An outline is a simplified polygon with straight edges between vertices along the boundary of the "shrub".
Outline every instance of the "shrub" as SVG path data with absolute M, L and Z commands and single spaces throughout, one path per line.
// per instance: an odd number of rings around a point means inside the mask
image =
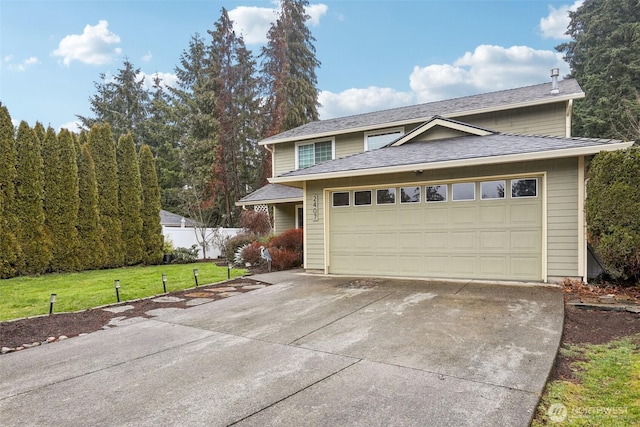
M 603 261 L 608 272 L 620 279 L 627 280 L 640 277 L 640 206 L 640 150 L 635 147 L 626 150 L 611 152 L 602 152 L 595 156 L 589 167 L 589 177 L 585 209 L 586 213 L 588 237 L 590 242 Z
M 281 249 L 286 249 L 295 252 L 302 252 L 303 244 L 303 229 L 290 229 L 272 238 L 269 243 L 269 246 Z
M 223 254 L 225 258 L 228 262 L 233 261 L 235 262 L 235 258 L 236 253 L 240 247 L 244 246 L 256 241 L 256 236 L 252 234 L 248 233 L 241 233 L 230 238 L 225 241 L 223 250 Z
M 244 263 L 248 263 L 252 265 L 259 265 L 264 261 L 261 256 L 261 252 L 260 247 L 263 246 L 258 240 L 252 243 L 243 247 L 241 254 L 241 257 Z
M 199 250 L 196 245 L 192 245 L 191 248 L 187 248 L 179 247 L 174 250 L 173 254 L 174 256 L 171 262 L 179 264 L 190 263 L 196 262 L 198 258 L 198 254 Z
M 286 249 L 270 248 L 269 251 L 272 258 L 272 265 L 273 269 L 278 270 L 285 270 L 300 267 L 302 263 L 302 253 Z
M 242 212 L 240 219 L 240 226 L 244 229 L 246 233 L 250 234 L 261 235 L 265 235 L 270 233 L 272 229 L 269 217 L 267 213 L 254 211 L 255 210 L 246 210 Z

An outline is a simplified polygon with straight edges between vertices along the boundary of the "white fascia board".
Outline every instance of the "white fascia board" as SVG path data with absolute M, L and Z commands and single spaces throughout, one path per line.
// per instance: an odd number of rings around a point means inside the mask
M 312 139 L 331 137 L 347 133 L 362 132 L 374 130 L 389 127 L 404 126 L 420 122 L 425 122 L 432 119 L 434 115 L 430 116 L 397 121 L 378 123 L 370 125 L 311 134 L 300 136 L 296 136 L 280 139 L 265 141 L 259 141 L 258 145 L 271 145 L 290 142 L 302 141 Z M 524 102 L 484 108 L 472 110 L 436 114 L 445 118 L 460 117 L 499 111 L 504 111 L 514 109 L 568 101 L 576 99 L 581 99 L 585 97 L 585 93 L 581 92 L 555 97 L 551 100 L 547 98 Z
M 240 202 L 242 201 L 235 202 L 235 206 L 239 206 L 240 207 L 245 206 L 249 206 L 271 204 L 293 203 L 302 202 L 304 198 L 300 197 L 300 198 L 275 199 L 256 200 L 252 201 L 248 201 Z
M 286 177 L 277 177 L 268 179 L 272 183 L 287 183 L 340 178 L 398 173 L 464 167 L 531 161 L 592 155 L 602 151 L 615 151 L 632 147 L 633 141 L 613 144 L 555 150 L 490 157 L 485 157 L 438 162 L 385 167 L 353 170 Z

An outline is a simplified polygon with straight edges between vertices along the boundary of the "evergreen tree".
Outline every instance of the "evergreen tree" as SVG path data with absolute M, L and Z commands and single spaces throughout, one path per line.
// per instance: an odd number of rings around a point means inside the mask
M 139 78 L 140 69 L 135 67 L 129 60 L 125 59 L 122 67 L 112 79 L 108 79 L 104 73 L 100 74 L 101 82 L 93 82 L 97 92 L 90 99 L 90 107 L 95 116 L 93 118 L 81 116 L 77 116 L 83 126 L 89 128 L 98 123 L 109 123 L 116 140 L 127 133 L 132 132 L 135 141 L 144 141 L 146 136 L 145 123 L 148 115 L 149 103 L 149 92 L 145 87 L 144 78 Z
M 116 152 L 119 190 L 119 212 L 122 229 L 122 241 L 125 265 L 135 265 L 142 262 L 143 252 L 141 207 L 141 187 L 140 172 L 133 138 L 130 133 L 119 138 Z
M 163 239 L 160 215 L 161 206 L 160 203 L 160 193 L 154 161 L 153 155 L 149 146 L 145 144 L 141 146 L 139 157 L 140 179 L 142 186 L 142 190 L 141 199 L 142 203 L 141 210 L 142 228 L 143 256 L 142 260 L 146 264 L 158 264 L 162 261 L 163 255 Z
M 310 18 L 304 10 L 309 4 L 307 0 L 281 0 L 278 18 L 268 31 L 267 45 L 262 48 L 262 73 L 266 86 L 267 123 L 266 136 L 270 136 L 318 119 L 318 99 L 317 80 L 315 69 L 321 65 L 315 55 L 314 38 L 305 22 Z
M 242 38 L 236 35 L 226 9 L 222 8 L 221 18 L 215 25 L 215 31 L 208 31 L 212 38 L 210 49 L 210 58 L 215 94 L 215 114 L 219 123 L 217 144 L 215 151 L 212 185 L 214 202 L 224 225 L 230 227 L 238 224 L 240 210 L 234 204 L 236 200 L 245 195 L 247 186 L 254 186 L 259 176 L 260 168 L 256 167 L 257 139 L 257 130 L 259 103 L 257 90 L 258 82 L 255 76 L 255 63 Z M 248 167 L 253 172 L 248 174 Z
M 153 86 L 152 95 L 146 127 L 148 134 L 145 142 L 155 156 L 155 161 L 157 169 L 157 179 L 161 194 L 161 203 L 168 211 L 178 212 L 180 204 L 179 194 L 184 185 L 182 169 L 182 160 L 180 150 L 180 141 L 184 131 L 184 126 L 176 108 L 172 107 L 172 99 L 163 87 L 162 80 L 156 75 L 153 80 Z
M 78 256 L 81 269 L 97 269 L 103 266 L 105 257 L 105 252 L 103 242 L 103 233 L 100 223 L 98 203 L 98 185 L 96 179 L 95 167 L 87 142 L 81 146 L 78 158 L 78 191 L 79 197 L 78 222 L 77 227 L 79 239 Z
M 41 148 L 46 135 L 46 130 L 41 122 L 37 121 L 33 129 L 36 135 L 38 143 L 38 146 Z
M 45 184 L 44 189 L 44 207 L 46 228 L 53 242 L 51 254 L 50 270 L 55 272 L 78 271 L 79 265 L 77 256 L 78 238 L 76 226 L 79 203 L 78 194 L 78 179 L 76 157 L 73 139 L 69 131 L 63 128 L 57 137 L 53 128 L 48 127 L 43 144 L 43 156 Z
M 0 278 L 6 278 L 13 277 L 16 273 L 21 259 L 21 250 L 14 231 L 17 227 L 17 219 L 15 215 L 15 194 L 16 164 L 15 131 L 7 108 L 0 103 L 0 255 Z
M 103 240 L 105 255 L 103 267 L 115 267 L 122 266 L 124 262 L 121 237 L 122 231 L 119 213 L 117 167 L 115 142 L 109 124 L 93 125 L 88 135 L 88 144 L 95 167 L 98 192 L 98 202 L 100 223 L 103 231 Z
M 51 257 L 52 242 L 50 237 L 45 231 L 45 217 L 43 203 L 44 179 L 44 173 L 40 142 L 36 133 L 26 122 L 22 121 L 19 126 L 16 141 L 17 152 L 16 206 L 16 214 L 18 221 L 17 237 L 22 250 L 23 261 L 21 265 L 21 274 L 36 275 L 44 274 L 47 270 Z
M 177 88 L 171 88 L 177 115 L 185 127 L 181 140 L 183 147 L 183 168 L 185 184 L 208 182 L 211 178 L 218 125 L 215 115 L 216 104 L 215 99 L 214 82 L 211 76 L 211 67 L 205 43 L 201 36 L 197 34 L 191 38 L 188 49 L 182 53 L 180 60 L 180 66 L 175 68 L 175 72 L 178 79 Z
M 640 89 L 640 5 L 637 0 L 587 0 L 574 12 L 569 12 L 571 20 L 567 34 L 572 37 L 572 41 L 560 45 L 555 48 L 564 54 L 564 58 L 570 65 L 572 77 L 576 78 L 586 93 L 586 98 L 577 102 L 574 110 L 573 135 L 588 137 L 634 139 L 638 137 L 631 124 L 640 120 L 640 105 L 637 101 Z

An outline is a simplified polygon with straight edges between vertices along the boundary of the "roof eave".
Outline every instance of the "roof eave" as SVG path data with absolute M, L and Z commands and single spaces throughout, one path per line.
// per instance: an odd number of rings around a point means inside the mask
M 434 115 L 390 122 L 384 122 L 371 125 L 343 129 L 334 131 L 315 133 L 301 136 L 291 137 L 273 140 L 263 140 L 258 142 L 259 145 L 269 145 L 335 136 L 336 135 L 348 133 L 363 132 L 383 128 L 397 126 L 402 126 L 430 120 Z M 442 117 L 446 118 L 467 116 L 511 109 L 522 108 L 554 103 L 561 102 L 567 102 L 571 100 L 586 98 L 584 92 L 560 95 L 551 99 L 545 98 L 530 101 L 511 104 L 502 104 L 498 106 L 484 108 L 472 110 L 438 114 Z
M 293 203 L 304 201 L 302 197 L 297 198 L 279 198 L 259 200 L 247 201 L 239 201 L 235 202 L 235 206 L 243 207 L 244 206 L 262 205 L 269 204 Z
M 269 182 L 282 184 L 286 183 L 332 179 L 344 178 L 358 176 L 366 176 L 440 169 L 477 166 L 495 164 L 512 163 L 529 161 L 593 155 L 603 151 L 614 151 L 628 148 L 632 146 L 634 142 L 621 142 L 621 143 L 575 148 L 498 156 L 484 157 L 437 162 L 364 169 L 296 176 L 271 178 Z

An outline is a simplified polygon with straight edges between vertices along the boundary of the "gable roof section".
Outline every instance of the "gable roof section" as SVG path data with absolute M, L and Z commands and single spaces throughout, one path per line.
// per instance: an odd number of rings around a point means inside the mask
M 191 219 L 183 217 L 182 216 L 165 210 L 160 210 L 161 221 L 161 225 L 169 227 L 180 227 L 182 219 L 185 219 L 185 227 L 195 227 L 198 223 Z
M 303 198 L 303 189 L 277 184 L 268 184 L 242 198 L 236 202 L 236 206 L 241 206 L 261 204 L 285 203 L 292 202 L 301 202 Z
M 434 128 L 438 126 L 463 132 L 472 135 L 483 136 L 497 133 L 497 132 L 477 126 L 438 116 L 435 116 L 423 124 L 417 127 L 408 133 L 387 145 L 392 146 L 398 146 L 414 139 Z
M 612 151 L 629 147 L 634 143 L 615 140 L 522 135 L 501 133 L 496 133 L 483 136 L 468 136 L 426 141 L 415 141 L 397 146 L 389 146 L 376 150 L 361 153 L 339 159 L 328 161 L 308 168 L 292 171 L 270 179 L 271 183 L 298 183 L 303 181 L 358 176 L 408 172 L 419 170 L 424 170 L 526 161 L 590 155 L 603 151 Z
M 428 120 L 437 115 L 444 117 L 457 117 L 488 112 L 561 102 L 583 98 L 585 95 L 575 79 L 566 79 L 558 82 L 559 93 L 551 94 L 551 83 L 547 83 L 512 89 L 457 98 L 398 108 L 312 122 L 270 137 L 259 142 L 260 145 L 272 144 L 332 136 L 340 133 L 364 131 L 408 124 Z

